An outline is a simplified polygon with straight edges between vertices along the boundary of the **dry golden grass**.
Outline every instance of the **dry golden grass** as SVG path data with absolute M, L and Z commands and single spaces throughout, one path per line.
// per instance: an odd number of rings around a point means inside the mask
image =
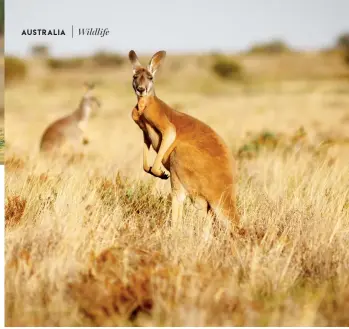
M 272 325 L 305 326 L 320 325 L 349 325 L 349 249 L 349 207 L 348 130 L 349 84 L 342 80 L 304 80 L 247 84 L 223 83 L 197 65 L 202 59 L 188 58 L 188 66 L 176 72 L 168 68 L 158 73 L 157 94 L 168 103 L 207 122 L 226 140 L 239 161 L 238 204 L 242 219 L 241 229 L 232 236 L 207 218 L 198 205 L 187 202 L 182 223 L 170 223 L 169 182 L 158 180 L 142 172 L 142 134 L 131 119 L 131 110 L 136 101 L 131 88 L 131 74 L 129 66 L 114 72 L 61 72 L 52 76 L 39 65 L 33 64 L 31 74 L 24 83 L 11 86 L 6 92 L 6 171 L 5 312 L 7 326 L 82 326 L 138 325 L 145 326 Z M 43 130 L 50 121 L 74 109 L 82 91 L 82 84 L 88 78 L 101 83 L 96 88 L 103 103 L 100 113 L 90 121 L 89 130 L 90 143 L 82 148 L 81 154 L 53 161 L 45 160 L 38 155 L 38 144 Z
M 0 164 L 4 163 L 4 113 L 4 91 L 3 93 L 4 87 L 4 59 L 2 55 L 0 58 L 0 109 Z M 3 40 L 0 40 L 0 43 L 3 43 Z

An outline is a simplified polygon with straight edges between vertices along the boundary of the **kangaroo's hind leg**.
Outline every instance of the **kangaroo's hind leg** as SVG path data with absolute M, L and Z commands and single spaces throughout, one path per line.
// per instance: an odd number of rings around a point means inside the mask
M 182 185 L 175 172 L 171 171 L 170 180 L 171 178 L 172 198 L 172 225 L 175 225 L 180 222 L 181 219 L 183 215 L 183 211 L 184 203 L 187 193 L 183 185 Z
M 213 231 L 213 236 L 216 237 L 219 235 L 220 228 L 222 227 L 221 217 L 219 217 L 219 216 L 215 210 L 208 201 L 207 203 L 207 215 L 211 217 L 212 218 L 212 222 L 211 226 Z M 224 225 L 223 226 L 224 228 Z

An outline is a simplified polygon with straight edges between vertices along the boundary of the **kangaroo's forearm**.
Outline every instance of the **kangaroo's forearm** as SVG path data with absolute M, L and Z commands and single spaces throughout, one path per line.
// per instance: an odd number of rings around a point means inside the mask
M 143 147 L 143 169 L 147 172 L 148 172 L 150 168 L 149 163 L 149 154 L 151 143 L 148 137 L 144 131 L 143 133 L 144 140 Z
M 162 160 L 162 162 L 165 166 L 165 164 L 168 160 L 171 154 L 175 148 L 177 143 L 176 144 L 176 139 L 170 146 L 165 153 Z
M 145 171 L 148 171 L 150 167 L 149 164 L 149 154 L 150 146 L 145 143 L 143 145 L 143 167 Z
M 176 132 L 174 127 L 170 127 L 164 132 L 160 147 L 154 162 L 153 169 L 155 170 L 159 169 L 161 165 L 164 158 L 164 156 L 173 144 L 176 138 Z

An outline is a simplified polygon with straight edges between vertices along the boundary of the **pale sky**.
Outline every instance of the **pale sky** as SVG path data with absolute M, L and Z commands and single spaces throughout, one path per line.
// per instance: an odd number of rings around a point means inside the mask
M 315 49 L 331 46 L 340 33 L 349 31 L 349 0 L 173 0 L 58 0 L 5 0 L 5 50 L 7 54 L 26 55 L 33 44 L 43 43 L 49 45 L 53 55 L 64 56 L 90 54 L 98 50 L 114 51 L 126 54 L 130 49 L 134 49 L 139 53 L 151 53 L 162 48 L 169 52 L 230 51 L 245 50 L 255 42 L 281 39 L 297 49 Z M 71 25 L 76 29 L 91 27 L 109 28 L 110 34 L 104 37 L 79 37 L 71 38 Z M 67 36 L 21 36 L 22 29 L 64 29 Z

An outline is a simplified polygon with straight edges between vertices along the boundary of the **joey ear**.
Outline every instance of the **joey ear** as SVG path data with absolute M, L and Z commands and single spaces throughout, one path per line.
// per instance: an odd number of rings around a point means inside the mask
M 131 63 L 133 67 L 134 72 L 137 68 L 141 67 L 141 63 L 140 63 L 138 58 L 134 50 L 130 50 L 129 54 L 129 58 Z
M 158 51 L 158 52 L 154 54 L 150 61 L 148 65 L 148 70 L 154 75 L 156 71 L 157 71 L 160 66 L 161 62 L 162 62 L 166 55 L 166 52 L 164 51 Z

